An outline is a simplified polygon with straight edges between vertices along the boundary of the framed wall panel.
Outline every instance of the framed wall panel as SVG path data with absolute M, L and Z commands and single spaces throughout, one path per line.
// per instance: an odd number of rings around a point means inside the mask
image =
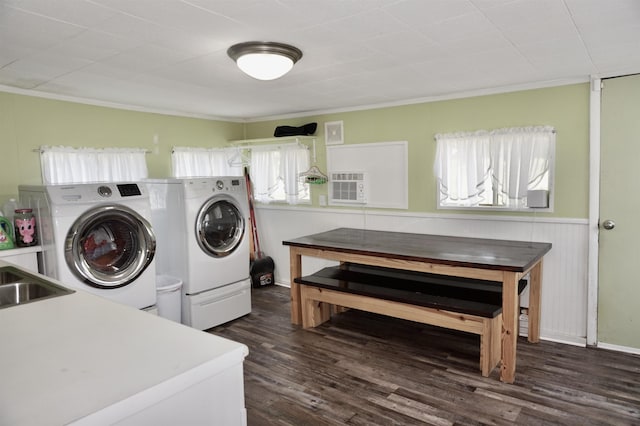
M 408 141 L 395 141 L 393 142 L 384 142 L 327 146 L 327 166 L 330 179 L 333 172 L 362 172 L 367 174 L 367 198 L 362 207 L 408 209 Z

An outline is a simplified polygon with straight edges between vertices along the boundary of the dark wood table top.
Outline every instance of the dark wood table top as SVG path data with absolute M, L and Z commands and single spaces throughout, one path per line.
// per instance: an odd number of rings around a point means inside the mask
M 329 250 L 339 252 L 360 254 L 372 256 L 466 267 L 522 272 L 526 271 L 545 255 L 552 247 L 551 243 L 503 240 L 472 238 L 410 233 L 368 230 L 349 228 L 340 228 L 290 240 L 283 241 L 284 245 L 307 248 Z

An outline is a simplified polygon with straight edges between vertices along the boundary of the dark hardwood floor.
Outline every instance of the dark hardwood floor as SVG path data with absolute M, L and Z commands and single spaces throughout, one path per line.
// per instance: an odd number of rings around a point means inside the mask
M 500 383 L 498 368 L 487 378 L 482 378 L 479 369 L 479 336 L 467 334 L 352 310 L 334 317 L 330 322 L 309 331 L 290 324 L 288 288 L 272 286 L 253 290 L 253 312 L 248 316 L 208 331 L 248 345 L 250 352 L 244 363 L 245 395 L 249 426 L 268 425 L 409 425 L 425 424 L 446 425 L 512 424 L 525 425 L 640 425 L 640 356 L 542 341 L 534 346 L 521 337 L 518 343 L 516 382 L 512 385 Z

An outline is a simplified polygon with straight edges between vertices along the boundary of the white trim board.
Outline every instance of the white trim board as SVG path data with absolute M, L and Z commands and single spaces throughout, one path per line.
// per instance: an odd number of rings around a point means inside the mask
M 609 350 L 626 353 L 632 354 L 636 354 L 640 355 L 640 349 L 636 348 L 629 347 L 611 344 L 600 342 L 597 343 L 597 348 L 602 349 Z
M 590 133 L 589 195 L 588 274 L 587 301 L 587 328 L 586 343 L 590 346 L 597 345 L 598 297 L 598 289 L 599 235 L 600 161 L 600 144 L 601 98 L 601 79 L 595 78 L 591 80 L 590 101 L 590 117 L 589 121 Z
M 364 207 L 360 208 L 351 206 L 349 209 L 343 209 L 328 207 L 317 207 L 273 203 L 269 204 L 255 204 L 256 210 L 276 210 L 295 211 L 300 210 L 300 212 L 354 215 L 379 216 L 386 216 L 410 218 L 432 218 L 477 221 L 496 221 L 515 222 L 538 223 L 551 223 L 562 224 L 585 225 L 589 223 L 587 218 L 553 217 L 542 217 L 533 215 L 521 216 L 502 215 L 494 214 L 487 215 L 473 214 L 439 213 L 431 213 L 403 211 L 370 210 Z

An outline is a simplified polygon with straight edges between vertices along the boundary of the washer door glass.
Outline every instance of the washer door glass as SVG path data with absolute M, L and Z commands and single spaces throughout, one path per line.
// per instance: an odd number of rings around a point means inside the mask
M 155 253 L 156 241 L 149 222 L 128 207 L 117 205 L 106 205 L 88 211 L 78 218 L 68 232 L 65 247 L 65 258 L 70 269 L 79 279 L 91 286 L 105 289 L 122 287 L 131 283 L 145 270 L 152 260 Z
M 203 251 L 209 255 L 215 257 L 221 257 L 226 256 L 234 251 L 240 244 L 243 238 L 245 225 L 243 216 L 233 198 L 222 195 L 211 199 L 203 205 L 196 220 L 196 238 Z

